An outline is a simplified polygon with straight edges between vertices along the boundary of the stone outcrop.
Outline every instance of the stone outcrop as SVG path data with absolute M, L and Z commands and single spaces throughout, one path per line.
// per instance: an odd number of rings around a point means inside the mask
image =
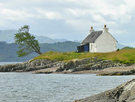
M 2 65 L 0 65 L 0 71 L 3 72 L 21 71 L 31 71 L 43 69 L 57 67 L 59 68 L 55 71 L 57 72 L 61 72 L 63 71 L 72 72 L 86 70 L 101 70 L 105 68 L 112 67 L 127 66 L 124 64 L 117 63 L 107 60 L 101 60 L 100 58 L 100 60 L 96 58 L 86 58 L 84 59 L 75 59 L 67 62 L 51 60 L 45 59 L 31 60 L 26 62 L 14 64 Z
M 84 99 L 77 100 L 74 102 L 135 102 L 135 79 L 133 79 L 129 81 L 124 83 L 117 87 L 111 90 L 106 91 L 96 95 L 88 97 Z
M 105 68 L 112 67 L 120 67 L 120 66 L 124 67 L 127 65 L 123 64 L 122 64 L 114 62 L 107 60 L 103 60 L 95 58 L 86 58 L 84 59 L 75 59 L 70 61 L 66 63 L 63 63 L 63 65 L 61 65 L 59 69 L 58 68 L 57 72 L 62 71 L 67 71 L 72 72 L 86 70 L 101 70 Z
M 14 64 L 0 65 L 0 71 L 2 72 L 6 72 L 21 71 L 30 71 L 43 69 L 52 67 L 57 66 L 59 66 L 60 62 L 58 64 L 58 62 L 45 59 L 38 59 L 40 60 L 36 60 L 32 61 L 32 60 L 26 62 Z

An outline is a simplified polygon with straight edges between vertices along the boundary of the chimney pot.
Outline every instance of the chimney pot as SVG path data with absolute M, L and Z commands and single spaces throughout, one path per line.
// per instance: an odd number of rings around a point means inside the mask
M 91 28 L 90 33 L 94 31 L 92 25 Z
M 93 30 L 93 27 L 91 27 L 91 30 Z
M 109 30 L 110 29 L 106 28 L 106 25 L 104 25 L 103 32 L 108 32 Z

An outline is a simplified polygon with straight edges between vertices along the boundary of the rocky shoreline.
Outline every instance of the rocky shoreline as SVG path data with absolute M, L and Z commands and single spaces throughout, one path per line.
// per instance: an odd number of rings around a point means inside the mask
M 113 62 L 109 60 L 103 60 L 96 58 L 86 58 L 84 59 L 77 59 L 71 60 L 67 62 L 54 60 L 42 59 L 34 60 L 30 60 L 26 62 L 14 64 L 0 65 L 0 72 L 31 72 L 35 74 L 47 74 L 54 73 L 71 74 L 88 74 L 86 73 L 93 74 L 97 74 L 98 76 L 102 76 L 106 75 L 110 76 L 111 75 L 135 75 L 135 65 L 129 66 L 128 66 L 124 64 Z
M 103 60 L 96 58 L 86 58 L 84 59 L 75 59 L 67 62 L 61 61 L 51 60 L 45 59 L 31 60 L 26 62 L 14 64 L 2 65 L 0 65 L 0 72 L 25 72 L 32 71 L 36 73 L 47 73 L 45 74 L 54 73 L 73 73 L 85 71 L 90 71 L 94 73 L 94 71 L 100 71 L 106 68 L 113 67 L 126 67 L 126 65 L 124 64 L 114 62 L 107 60 Z
M 135 79 L 133 79 L 129 81 L 124 83 L 113 89 L 97 94 L 96 95 L 85 98 L 83 99 L 73 101 L 76 102 L 135 102 Z

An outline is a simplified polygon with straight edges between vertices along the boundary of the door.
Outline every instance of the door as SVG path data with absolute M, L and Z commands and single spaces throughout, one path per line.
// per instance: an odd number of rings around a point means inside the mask
M 84 50 L 85 52 L 89 52 L 89 45 L 84 45 Z

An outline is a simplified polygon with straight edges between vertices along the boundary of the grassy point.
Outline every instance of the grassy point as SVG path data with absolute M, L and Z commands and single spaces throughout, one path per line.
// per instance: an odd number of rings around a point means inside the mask
M 119 62 L 127 64 L 131 64 L 135 63 L 135 50 L 134 48 L 132 49 L 124 49 L 117 51 L 106 53 L 93 53 L 85 52 L 81 53 L 71 52 L 56 52 L 50 51 L 38 56 L 34 58 L 34 60 L 39 59 L 47 59 L 52 60 L 65 61 L 69 61 L 75 59 L 80 59 L 87 58 L 98 57 L 100 59 L 107 60 L 116 61 L 114 62 Z

